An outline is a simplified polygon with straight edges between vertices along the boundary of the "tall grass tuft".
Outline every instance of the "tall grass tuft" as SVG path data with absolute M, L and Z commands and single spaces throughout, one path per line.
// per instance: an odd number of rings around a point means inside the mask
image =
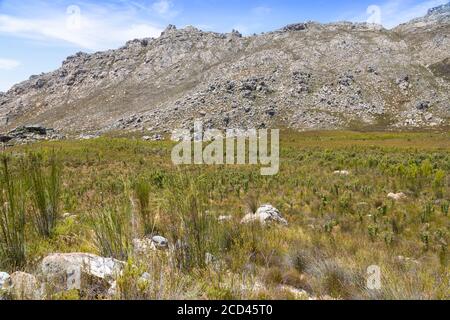
M 96 244 L 102 256 L 114 258 L 120 260 L 127 260 L 130 251 L 131 227 L 131 209 L 127 204 L 119 207 L 106 208 L 91 216 L 91 221 L 94 231 Z
M 135 195 L 138 202 L 138 207 L 140 219 L 145 233 L 147 235 L 153 234 L 155 226 L 155 222 L 154 217 L 152 213 L 150 201 L 150 197 L 151 185 L 147 181 L 143 179 L 139 179 L 134 186 Z
M 41 155 L 35 154 L 30 154 L 28 158 L 28 181 L 33 207 L 32 213 L 37 231 L 42 237 L 51 237 L 57 223 L 60 213 L 61 183 L 61 166 L 57 158 L 55 153 L 51 153 L 49 160 L 49 165 L 46 169 Z
M 218 253 L 220 245 L 223 243 L 223 231 L 220 227 L 216 218 L 209 214 L 207 210 L 208 188 L 207 181 L 201 181 L 201 177 L 192 178 L 184 174 L 178 174 L 173 180 L 166 196 L 168 212 L 172 212 L 170 232 L 175 243 L 177 243 L 177 259 L 180 266 L 187 269 L 198 268 L 204 268 L 208 263 L 212 255 Z
M 254 214 L 258 210 L 260 203 L 259 199 L 259 195 L 257 192 L 253 191 L 249 192 L 245 199 L 245 201 L 247 208 L 249 211 L 249 212 Z
M 16 270 L 21 267 L 26 263 L 25 246 L 25 204 L 23 183 L 21 179 L 16 179 L 11 173 L 9 165 L 9 159 L 4 156 L 1 159 L 0 194 L 0 253 L 1 255 L 0 264 L 13 270 Z

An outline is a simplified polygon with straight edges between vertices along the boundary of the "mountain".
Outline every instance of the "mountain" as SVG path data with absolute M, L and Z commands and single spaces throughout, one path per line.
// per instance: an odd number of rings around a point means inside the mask
M 130 41 L 122 48 L 91 54 L 79 53 L 66 59 L 58 70 L 32 77 L 0 95 L 0 132 L 5 132 L 22 125 L 40 124 L 69 134 L 101 133 L 113 130 L 145 130 L 162 133 L 181 127 L 191 127 L 193 119 L 203 119 L 206 127 L 222 128 L 227 127 L 254 128 L 278 126 L 301 130 L 356 128 L 391 129 L 429 128 L 448 126 L 450 122 L 449 76 L 450 64 L 450 4 L 429 10 L 426 16 L 388 30 L 378 25 L 345 22 L 326 24 L 311 22 L 290 25 L 280 30 L 264 34 L 244 37 L 236 31 L 228 34 L 206 32 L 190 27 L 179 30 L 170 25 L 157 39 L 150 38 Z

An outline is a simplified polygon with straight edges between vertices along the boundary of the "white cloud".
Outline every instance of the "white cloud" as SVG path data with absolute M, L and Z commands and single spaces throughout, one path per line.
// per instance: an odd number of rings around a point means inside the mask
M 15 69 L 21 65 L 21 63 L 20 62 L 15 60 L 9 59 L 0 58 L 0 70 L 11 70 Z
M 23 14 L 0 14 L 0 33 L 21 37 L 46 41 L 61 41 L 92 50 L 102 50 L 117 47 L 134 38 L 155 37 L 159 36 L 163 28 L 142 19 L 138 16 L 135 7 L 105 7 L 97 5 L 87 4 L 81 7 L 72 6 L 64 10 L 47 8 L 31 15 L 32 7 L 24 7 Z
M 425 15 L 429 9 L 447 3 L 449 0 L 426 0 L 418 4 L 411 4 L 411 0 L 389 0 L 382 3 L 373 3 L 372 9 L 376 7 L 380 10 L 369 10 L 350 20 L 353 21 L 362 21 L 375 22 L 380 21 L 383 26 L 387 28 L 392 28 L 398 26 L 399 24 L 407 22 L 415 18 L 420 17 Z
M 157 13 L 162 15 L 167 14 L 173 5 L 171 2 L 172 1 L 165 0 L 161 0 L 157 2 L 155 2 L 152 6 L 152 7 Z

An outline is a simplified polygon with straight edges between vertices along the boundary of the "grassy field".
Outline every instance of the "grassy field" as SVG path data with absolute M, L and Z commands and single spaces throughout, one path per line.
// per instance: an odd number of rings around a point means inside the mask
M 310 297 L 344 299 L 450 299 L 449 241 L 450 237 L 450 133 L 376 133 L 330 132 L 301 133 L 283 132 L 281 136 L 281 166 L 278 176 L 261 177 L 258 166 L 195 166 L 173 167 L 170 157 L 173 144 L 169 142 L 144 142 L 138 139 L 109 137 L 85 141 L 48 142 L 11 148 L 4 152 L 8 159 L 2 162 L 2 202 L 17 203 L 13 220 L 0 220 L 4 232 L 0 239 L 0 271 L 24 270 L 32 273 L 41 259 L 52 252 L 88 252 L 128 261 L 128 266 L 118 282 L 117 299 L 306 299 Z M 172 243 L 189 243 L 173 257 L 156 251 L 151 257 L 138 257 L 132 253 L 132 240 L 149 234 L 165 236 Z M 288 226 L 240 225 L 240 218 L 266 202 L 275 206 L 289 222 Z M 382 273 L 381 290 L 368 290 L 366 269 L 372 265 L 380 266 Z M 389 192 L 403 192 L 407 198 L 396 201 L 387 198 Z M 69 292 L 63 298 L 85 298 L 79 292 Z M 151 280 L 143 284 L 138 280 L 143 272 L 147 272 Z M 221 223 L 216 220 L 221 215 L 231 215 L 233 220 Z M 333 174 L 337 170 L 348 170 L 350 175 Z M 214 263 L 205 263 L 212 256 Z

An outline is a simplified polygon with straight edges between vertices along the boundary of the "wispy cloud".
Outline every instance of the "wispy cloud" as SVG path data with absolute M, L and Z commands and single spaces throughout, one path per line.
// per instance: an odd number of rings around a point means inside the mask
M 21 65 L 21 63 L 20 62 L 16 60 L 0 58 L 0 70 L 11 70 L 15 69 Z
M 379 3 L 374 2 L 370 10 L 350 19 L 353 21 L 381 22 L 382 25 L 387 28 L 392 28 L 418 17 L 424 16 L 429 9 L 440 5 L 448 3 L 448 0 L 426 0 L 418 4 L 412 4 L 412 0 L 390 0 Z M 373 8 L 379 8 L 376 10 Z
M 139 14 L 136 6 L 131 3 L 116 5 L 98 5 L 90 3 L 83 3 L 79 6 L 49 8 L 48 6 L 39 7 L 36 1 L 33 6 L 22 5 L 21 10 L 15 10 L 21 14 L 10 13 L 6 14 L 0 14 L 0 33 L 21 37 L 46 41 L 61 41 L 92 50 L 99 50 L 118 47 L 129 39 L 159 36 L 163 28 L 157 24 L 150 22 Z M 153 4 L 158 7 L 157 14 L 165 15 L 170 13 L 172 9 L 170 2 L 163 0 Z M 167 2 L 167 7 L 163 3 Z

